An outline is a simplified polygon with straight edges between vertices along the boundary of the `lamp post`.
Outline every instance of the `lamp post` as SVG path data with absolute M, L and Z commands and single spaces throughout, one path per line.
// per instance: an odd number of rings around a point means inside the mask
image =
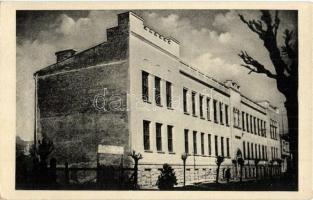
M 188 154 L 187 153 L 183 153 L 181 156 L 181 158 L 183 161 L 183 181 L 184 179 L 183 184 L 185 188 L 185 172 L 186 164 L 186 160 L 188 156 Z

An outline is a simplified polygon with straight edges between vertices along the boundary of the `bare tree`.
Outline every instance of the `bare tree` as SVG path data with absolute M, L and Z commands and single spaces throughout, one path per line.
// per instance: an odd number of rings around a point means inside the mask
M 273 16 L 271 14 L 269 10 L 261 10 L 261 16 L 260 20 L 246 20 L 243 16 L 239 14 L 240 20 L 247 25 L 248 28 L 253 32 L 258 35 L 269 54 L 270 59 L 274 67 L 275 71 L 274 73 L 270 71 L 262 64 L 251 56 L 246 51 L 242 51 L 239 55 L 243 62 L 242 66 L 247 68 L 250 70 L 249 74 L 253 72 L 255 73 L 264 74 L 268 77 L 276 80 L 277 84 L 277 89 L 286 97 L 285 105 L 287 113 L 288 122 L 290 139 L 290 152 L 292 153 L 293 159 L 290 167 L 291 173 L 297 177 L 298 173 L 298 38 L 295 31 L 286 29 L 283 33 L 284 35 L 284 45 L 279 48 L 277 42 L 277 33 L 280 23 L 280 19 L 276 10 Z

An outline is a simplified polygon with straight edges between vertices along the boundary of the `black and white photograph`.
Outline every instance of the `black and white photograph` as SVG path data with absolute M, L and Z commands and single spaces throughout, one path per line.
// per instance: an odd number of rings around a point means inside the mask
M 298 90 L 299 86 L 298 9 L 228 9 L 223 9 L 131 9 L 55 10 L 21 9 L 16 11 L 16 103 L 15 190 L 77 190 L 108 191 L 113 190 L 130 191 L 299 191 L 299 109 Z

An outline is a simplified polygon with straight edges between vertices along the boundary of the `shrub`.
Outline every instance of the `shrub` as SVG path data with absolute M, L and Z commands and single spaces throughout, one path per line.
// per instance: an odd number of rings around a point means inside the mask
M 161 173 L 158 178 L 157 184 L 159 189 L 162 190 L 168 190 L 173 189 L 174 185 L 177 185 L 177 179 L 174 170 L 170 165 L 166 164 L 164 164 L 163 167 L 163 169 L 161 169 Z

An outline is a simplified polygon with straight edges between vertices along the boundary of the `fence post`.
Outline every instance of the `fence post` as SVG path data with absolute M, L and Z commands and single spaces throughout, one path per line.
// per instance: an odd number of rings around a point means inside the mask
M 69 184 L 69 171 L 68 162 L 65 162 L 65 183 L 68 184 Z
M 56 163 L 57 165 L 56 160 L 55 158 L 51 158 L 50 161 L 50 176 L 49 178 L 52 184 L 55 184 L 56 182 L 56 177 L 57 179 L 56 174 Z

